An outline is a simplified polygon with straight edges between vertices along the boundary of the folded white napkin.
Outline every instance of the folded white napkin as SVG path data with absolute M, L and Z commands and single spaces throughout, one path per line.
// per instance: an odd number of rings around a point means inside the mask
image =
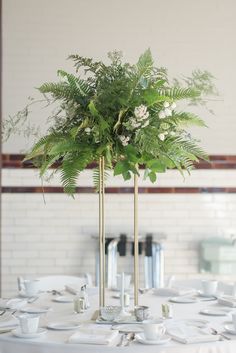
M 218 298 L 218 302 L 219 304 L 235 308 L 236 306 L 236 297 L 230 296 L 225 296 L 227 295 L 223 296 L 222 296 Z
M 11 327 L 17 326 L 19 323 L 18 321 L 15 317 L 14 318 L 10 312 L 8 312 L 6 313 L 1 316 L 0 317 L 0 328 Z
M 164 288 L 157 288 L 153 290 L 154 294 L 160 296 L 177 296 L 192 295 L 196 293 L 197 292 L 196 289 L 191 288 L 179 287 L 170 287 L 172 288 L 166 287 L 162 287 Z
M 8 309 L 17 310 L 21 308 L 27 304 L 27 300 L 25 299 L 16 298 L 10 299 L 6 299 L 0 298 L 0 308 L 3 309 Z
M 86 327 L 88 328 L 81 328 L 70 337 L 68 341 L 70 343 L 90 344 L 105 345 L 110 345 L 117 337 L 119 333 L 118 330 L 100 329 L 92 328 Z
M 199 343 L 208 342 L 212 342 L 220 340 L 220 336 L 211 334 L 206 330 L 201 329 L 194 327 L 190 327 L 185 325 L 181 325 L 181 326 L 169 328 L 168 330 L 168 334 L 175 340 L 185 344 Z

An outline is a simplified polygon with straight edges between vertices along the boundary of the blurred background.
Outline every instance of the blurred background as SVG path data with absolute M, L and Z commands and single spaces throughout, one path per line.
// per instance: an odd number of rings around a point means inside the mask
M 142 52 L 150 47 L 156 64 L 167 68 L 170 76 L 180 78 L 196 69 L 209 70 L 214 76 L 219 95 L 213 98 L 208 105 L 214 114 L 203 108 L 190 108 L 202 116 L 209 128 L 192 130 L 210 156 L 210 163 L 201 162 L 193 172 L 183 180 L 176 170 L 160 176 L 154 185 L 140 178 L 139 213 L 139 227 L 143 247 L 140 251 L 141 284 L 146 287 L 147 277 L 157 271 L 155 286 L 160 285 L 161 277 L 173 275 L 179 279 L 185 279 L 202 277 L 224 279 L 232 281 L 236 280 L 236 111 L 234 87 L 236 80 L 235 62 L 236 58 L 235 34 L 236 26 L 235 18 L 236 4 L 234 0 L 180 0 L 176 1 L 145 0 L 102 0 L 98 1 L 90 0 L 2 0 L 2 105 L 2 120 L 7 119 L 25 106 L 30 96 L 37 98 L 37 88 L 42 82 L 57 80 L 57 68 L 73 72 L 73 63 L 67 60 L 68 55 L 76 53 L 99 60 L 106 60 L 106 53 L 113 50 L 123 50 L 124 59 L 134 63 Z M 2 198 L 2 225 L 1 248 L 2 270 L 1 284 L 3 296 L 14 294 L 16 279 L 19 275 L 38 276 L 52 274 L 69 274 L 76 275 L 90 273 L 95 282 L 97 265 L 98 195 L 89 188 L 93 186 L 91 170 L 87 170 L 79 177 L 78 184 L 81 188 L 74 200 L 63 194 L 57 177 L 46 185 L 44 199 L 37 170 L 23 166 L 21 160 L 34 141 L 34 137 L 15 135 L 3 143 Z M 110 177 L 107 184 L 109 191 L 106 195 L 106 230 L 109 240 L 123 236 L 117 251 L 117 271 L 132 272 L 132 252 L 133 210 L 132 181 L 125 183 L 118 177 Z M 32 108 L 31 125 L 40 126 L 42 133 L 46 128 L 47 114 L 45 110 Z M 111 250 L 107 241 L 107 253 Z

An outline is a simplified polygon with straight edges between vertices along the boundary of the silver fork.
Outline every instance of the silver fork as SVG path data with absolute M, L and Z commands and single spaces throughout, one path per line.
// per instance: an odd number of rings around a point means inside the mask
M 126 337 L 126 341 L 124 345 L 125 346 L 129 346 L 129 345 L 135 338 L 135 333 L 131 332 L 132 333 L 128 333 Z
M 226 339 L 227 340 L 231 340 L 231 338 L 225 335 L 217 330 L 213 328 L 210 328 L 211 332 L 213 335 L 217 335 L 221 336 L 221 337 Z

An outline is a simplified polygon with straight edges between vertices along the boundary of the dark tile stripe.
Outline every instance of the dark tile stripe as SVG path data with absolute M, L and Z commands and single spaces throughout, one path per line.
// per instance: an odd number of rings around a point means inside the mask
M 192 193 L 196 194 L 203 193 L 236 193 L 236 187 L 177 187 L 139 187 L 139 194 L 154 194 L 158 193 L 173 194 L 177 194 L 182 193 L 187 194 Z M 40 187 L 20 187 L 14 186 L 10 187 L 6 186 L 2 188 L 2 192 L 5 193 L 43 193 L 41 192 L 48 193 L 63 193 L 63 187 L 44 187 L 43 189 Z M 133 193 L 133 187 L 107 187 L 105 190 L 106 193 L 113 194 L 128 194 Z M 76 193 L 95 193 L 95 189 L 92 187 L 77 187 Z
M 236 155 L 214 155 L 210 156 L 210 162 L 202 161 L 194 166 L 197 169 L 236 169 Z M 18 154 L 3 154 L 2 157 L 2 167 L 5 168 L 34 168 L 34 166 L 28 161 L 24 163 L 22 163 L 22 161 L 24 157 L 24 155 Z M 94 163 L 93 163 L 88 166 L 88 170 L 93 168 L 98 164 Z

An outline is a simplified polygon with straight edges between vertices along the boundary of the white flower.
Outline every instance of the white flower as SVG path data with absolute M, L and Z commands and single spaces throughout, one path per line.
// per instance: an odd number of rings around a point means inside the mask
M 160 111 L 158 115 L 160 119 L 164 119 L 166 116 L 165 111 L 161 110 L 163 111 Z
M 127 146 L 128 144 L 128 140 L 129 142 L 130 138 L 128 135 L 127 137 L 123 135 L 120 135 L 119 137 L 121 142 L 123 146 Z
M 175 136 L 175 132 L 173 131 L 171 131 L 170 134 L 171 136 Z
M 167 117 L 172 115 L 172 113 L 171 109 L 167 108 L 164 110 L 166 117 L 167 115 Z
M 164 103 L 164 108 L 168 108 L 170 105 L 170 103 L 166 101 Z
M 145 105 L 141 105 L 137 107 L 135 107 L 134 112 L 135 117 L 139 119 L 147 119 L 149 115 L 149 112 L 147 112 L 147 107 Z
M 164 141 L 165 139 L 165 134 L 164 133 L 160 133 L 158 136 L 161 141 Z
M 91 132 L 91 128 L 88 127 L 84 129 L 85 133 L 89 135 Z
M 175 102 L 173 102 L 170 107 L 171 110 L 174 110 L 176 107 L 177 106 Z
M 142 126 L 142 128 L 143 128 L 149 125 L 149 120 L 146 120 Z

